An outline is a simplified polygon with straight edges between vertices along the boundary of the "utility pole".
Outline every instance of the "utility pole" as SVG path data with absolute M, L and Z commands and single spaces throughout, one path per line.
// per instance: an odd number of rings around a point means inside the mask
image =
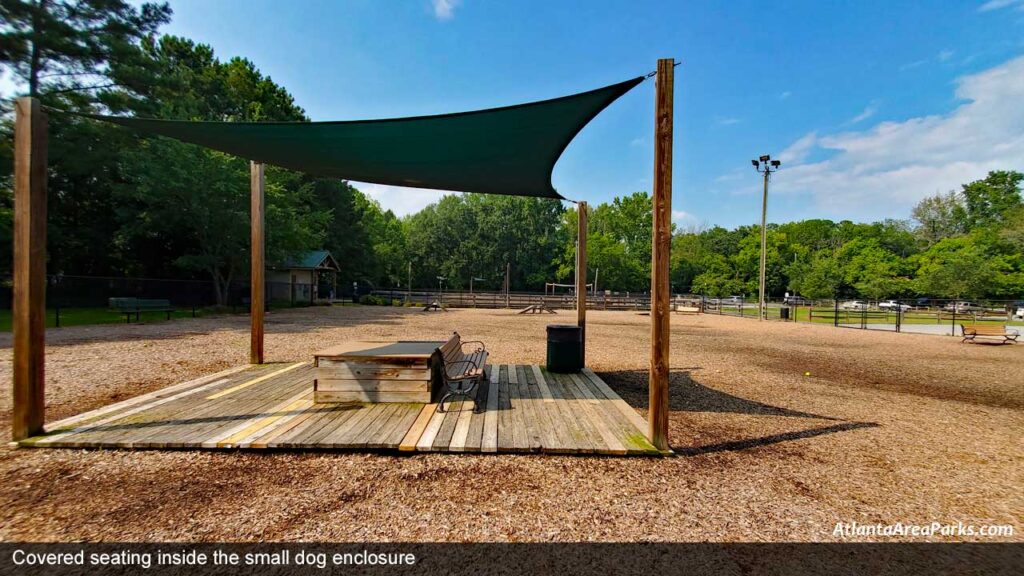
M 763 174 L 763 190 L 761 224 L 761 246 L 759 280 L 759 320 L 764 320 L 766 316 L 766 216 L 767 200 L 770 174 L 778 170 L 781 164 L 780 160 L 771 160 L 769 155 L 762 155 L 756 160 L 751 161 L 756 170 Z

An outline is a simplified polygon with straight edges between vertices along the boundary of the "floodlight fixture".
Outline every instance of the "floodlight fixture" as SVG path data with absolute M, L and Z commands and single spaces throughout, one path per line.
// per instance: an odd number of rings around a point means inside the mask
M 770 161 L 770 155 L 763 155 L 758 159 L 762 162 L 766 163 Z
M 756 160 L 751 160 L 752 164 L 755 168 L 758 168 L 759 166 L 759 161 L 755 159 Z
M 771 163 L 772 166 L 776 168 L 777 168 L 780 166 L 781 162 L 778 160 L 772 160 Z

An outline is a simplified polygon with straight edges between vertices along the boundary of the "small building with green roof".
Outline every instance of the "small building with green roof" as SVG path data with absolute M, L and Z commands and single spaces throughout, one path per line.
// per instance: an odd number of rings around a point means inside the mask
M 312 304 L 333 299 L 337 292 L 337 276 L 341 267 L 328 250 L 314 250 L 301 253 L 268 268 L 266 272 L 267 292 L 269 300 L 294 304 L 307 302 Z

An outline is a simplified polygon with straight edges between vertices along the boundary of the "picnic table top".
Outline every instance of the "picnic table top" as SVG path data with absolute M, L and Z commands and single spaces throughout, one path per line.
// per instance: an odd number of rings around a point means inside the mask
M 393 341 L 387 342 L 351 341 L 324 349 L 315 353 L 314 357 L 361 358 L 374 358 L 385 359 L 389 358 L 410 359 L 429 359 L 437 349 L 445 343 L 444 341 Z

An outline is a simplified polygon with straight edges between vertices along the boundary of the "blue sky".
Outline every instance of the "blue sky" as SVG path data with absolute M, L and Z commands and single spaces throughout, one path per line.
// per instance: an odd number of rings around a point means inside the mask
M 923 196 L 947 191 L 994 168 L 1024 168 L 1024 0 L 917 2 L 868 1 L 846 2 L 715 2 L 424 0 L 337 0 L 333 1 L 171 0 L 173 23 L 164 29 L 211 45 L 222 59 L 241 54 L 289 90 L 314 120 L 341 120 L 456 112 L 550 98 L 598 87 L 650 72 L 660 56 L 682 60 L 677 70 L 673 209 L 679 225 L 734 225 L 756 222 L 760 210 L 759 179 L 748 160 L 766 152 L 783 159 L 783 170 L 774 178 L 768 218 L 775 221 L 820 217 L 866 221 L 890 217 L 907 218 L 911 206 Z M 554 185 L 564 196 L 596 202 L 651 187 L 654 82 L 648 81 L 612 105 L 576 138 L 555 168 Z M 401 215 L 437 199 L 441 193 L 372 185 L 358 186 Z

